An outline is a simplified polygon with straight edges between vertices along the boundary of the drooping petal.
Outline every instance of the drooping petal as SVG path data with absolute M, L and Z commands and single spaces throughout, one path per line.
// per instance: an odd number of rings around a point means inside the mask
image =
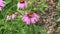
M 2 0 L 0 0 L 0 11 L 2 11 L 2 8 L 5 7 L 5 2 Z
M 4 1 L 2 0 L 0 0 L 0 1 Z
M 25 14 L 22 19 L 23 21 L 27 16 L 27 14 Z
M 34 12 L 34 17 L 39 18 L 39 16 L 35 13 Z
M 32 17 L 34 18 L 31 18 L 31 23 L 36 23 L 38 21 L 36 17 Z
M 17 2 L 19 3 L 17 5 L 18 9 L 24 9 L 24 3 Z
M 30 23 L 36 23 L 38 20 L 39 16 L 38 15 L 34 13 L 33 16 L 34 17 L 29 17 L 29 15 L 27 14 L 24 15 L 22 19 L 25 23 L 26 22 L 27 25 L 30 25 Z
M 32 23 L 36 23 L 38 20 L 39 17 L 36 13 L 32 13 L 35 15 L 31 18 L 31 21 Z
M 29 25 L 30 25 L 30 19 L 28 17 L 26 20 L 26 24 Z
M 34 18 L 31 18 L 31 23 L 35 23 L 36 22 Z
M 5 2 L 2 0 L 0 0 L 0 6 L 4 7 L 5 6 Z
M 26 22 L 27 25 L 30 25 L 30 18 L 26 15 L 28 14 L 25 14 L 22 19 L 25 23 Z
M 28 8 L 28 4 L 27 0 L 25 2 L 25 7 Z

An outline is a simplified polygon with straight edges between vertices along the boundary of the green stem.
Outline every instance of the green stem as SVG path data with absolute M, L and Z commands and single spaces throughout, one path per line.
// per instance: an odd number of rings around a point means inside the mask
M 27 34 L 29 33 L 30 34 L 30 26 L 28 26 L 28 29 Z
M 34 24 L 32 24 L 32 26 L 33 34 L 35 34 Z

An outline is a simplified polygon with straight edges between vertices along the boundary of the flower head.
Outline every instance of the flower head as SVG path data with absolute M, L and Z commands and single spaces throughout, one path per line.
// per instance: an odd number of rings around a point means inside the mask
M 18 9 L 24 9 L 24 7 L 27 7 L 27 2 L 23 0 L 20 0 L 20 3 L 19 1 L 17 5 Z
M 18 2 L 18 6 L 17 4 L 18 9 L 24 9 L 24 3 L 22 3 Z
M 4 6 L 5 8 L 5 2 L 2 0 L 0 0 L 0 12 Z
M 32 12 L 29 11 L 28 13 L 23 16 L 22 20 L 25 22 L 26 22 L 27 25 L 30 25 L 30 23 L 36 23 L 37 22 L 39 17 L 36 13 Z
M 7 16 L 7 20 L 12 20 L 10 19 L 14 20 L 16 16 L 15 14 L 10 14 Z

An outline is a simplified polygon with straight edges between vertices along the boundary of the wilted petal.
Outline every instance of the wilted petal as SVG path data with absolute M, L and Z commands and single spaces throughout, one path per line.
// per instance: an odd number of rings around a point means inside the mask
M 0 11 L 2 11 L 2 7 L 0 7 Z
M 7 16 L 7 20 L 11 20 L 11 16 Z
M 15 12 L 15 15 L 20 14 L 17 12 Z

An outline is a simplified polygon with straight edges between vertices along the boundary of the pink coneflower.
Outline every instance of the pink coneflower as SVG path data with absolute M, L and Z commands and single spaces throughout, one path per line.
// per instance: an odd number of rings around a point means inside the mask
M 35 13 L 29 11 L 28 13 L 23 16 L 22 20 L 25 22 L 26 22 L 27 25 L 30 25 L 30 23 L 36 23 L 38 20 L 39 16 Z
M 0 0 L 0 12 L 4 6 L 5 8 L 5 2 L 2 0 Z
M 17 5 L 18 9 L 24 9 L 25 6 L 27 9 L 27 1 L 23 0 L 20 0 L 20 3 L 19 1 Z
M 12 20 L 10 19 L 14 20 L 16 18 L 16 14 L 10 14 L 7 16 L 7 20 Z
M 59 17 L 57 21 L 60 21 L 60 19 Z

